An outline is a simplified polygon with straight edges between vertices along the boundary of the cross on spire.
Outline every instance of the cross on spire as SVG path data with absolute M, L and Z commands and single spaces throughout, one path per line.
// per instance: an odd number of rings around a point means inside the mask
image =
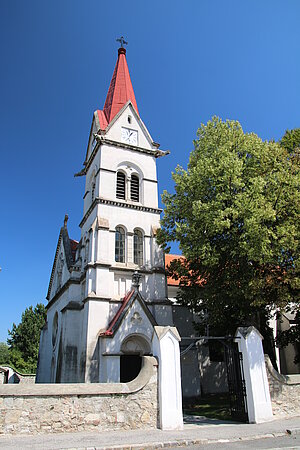
M 120 42 L 120 48 L 124 48 L 124 45 L 128 45 L 128 41 L 127 43 L 122 35 L 121 37 L 115 40 L 118 42 Z

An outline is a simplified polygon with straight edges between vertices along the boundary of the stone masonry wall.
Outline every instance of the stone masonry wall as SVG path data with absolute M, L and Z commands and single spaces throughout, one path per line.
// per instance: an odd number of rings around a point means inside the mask
M 293 375 L 287 376 L 279 374 L 274 368 L 268 356 L 265 355 L 267 373 L 272 404 L 273 415 L 276 417 L 300 416 L 300 375 Z
M 76 384 L 68 384 L 4 385 L 0 386 L 0 434 L 11 434 L 28 433 L 32 434 L 77 431 L 98 431 L 122 429 L 135 429 L 140 428 L 149 429 L 157 427 L 158 406 L 157 401 L 157 363 L 154 357 L 144 357 L 142 370 L 136 379 L 128 383 Z

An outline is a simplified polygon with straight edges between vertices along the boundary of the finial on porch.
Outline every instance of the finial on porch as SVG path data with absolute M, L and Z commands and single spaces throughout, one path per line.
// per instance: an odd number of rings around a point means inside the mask
M 133 273 L 132 278 L 132 286 L 135 288 L 133 289 L 139 290 L 140 281 L 142 276 L 137 270 Z

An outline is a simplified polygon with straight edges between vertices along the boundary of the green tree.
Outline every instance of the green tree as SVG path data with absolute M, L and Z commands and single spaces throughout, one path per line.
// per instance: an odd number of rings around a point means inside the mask
M 279 143 L 283 147 L 290 153 L 294 153 L 297 148 L 299 152 L 300 146 L 300 128 L 296 128 L 298 129 L 287 130 L 282 138 Z
M 180 295 L 182 302 L 198 311 L 205 311 L 204 320 L 208 315 L 211 333 L 233 333 L 238 325 L 255 324 L 265 336 L 270 332 L 266 324 L 271 309 L 295 302 L 299 308 L 299 175 L 299 151 L 290 152 L 275 142 L 264 142 L 254 133 L 244 133 L 238 121 L 223 121 L 214 116 L 206 125 L 202 125 L 198 131 L 187 169 L 178 166 L 173 174 L 175 194 L 164 192 L 162 197 L 165 208 L 158 239 L 168 252 L 169 242 L 178 241 L 185 258 L 172 262 L 170 270 L 173 276 L 182 278 L 183 284 Z
M 284 347 L 290 344 L 294 344 L 295 348 L 298 349 L 294 362 L 296 363 L 300 363 L 300 311 L 298 310 L 295 315 L 295 323 L 290 329 L 280 332 L 277 338 L 277 344 L 282 347 Z M 299 157 L 300 147 L 300 128 L 296 128 L 298 129 L 287 130 L 282 138 L 279 142 L 281 146 L 285 148 L 289 153 Z M 291 309 L 293 309 L 293 305 L 291 305 Z
M 0 342 L 0 365 L 8 365 L 10 361 L 9 348 L 7 344 L 3 342 Z
M 8 331 L 10 337 L 7 341 L 9 345 L 10 359 L 11 364 L 18 370 L 25 373 L 35 373 L 37 364 L 39 346 L 40 332 L 45 323 L 46 317 L 46 309 L 44 305 L 40 303 L 34 308 L 31 306 L 25 309 L 25 310 L 22 314 L 21 322 L 17 325 L 13 323 L 12 329 Z

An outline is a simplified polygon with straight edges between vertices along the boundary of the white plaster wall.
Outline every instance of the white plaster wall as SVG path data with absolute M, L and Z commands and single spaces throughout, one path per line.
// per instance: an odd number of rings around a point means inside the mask
M 103 301 L 93 300 L 89 300 L 86 305 L 87 312 L 86 337 L 86 375 L 85 382 L 90 382 L 91 378 L 90 369 L 93 362 L 99 356 L 96 352 L 96 348 L 100 331 L 106 329 L 108 324 L 109 314 L 109 302 Z
M 172 307 L 169 305 L 154 305 L 153 308 L 153 314 L 158 325 L 163 326 L 169 326 L 167 325 L 173 326 Z
M 81 343 L 82 335 L 82 320 L 83 314 L 82 310 L 64 310 L 61 315 L 62 329 L 62 333 L 57 341 L 62 340 L 61 345 L 61 349 L 62 351 L 60 357 L 62 360 L 61 365 L 60 383 L 69 383 L 78 382 L 80 378 Z M 70 359 L 71 354 L 70 349 L 72 352 L 72 362 Z M 58 342 L 57 346 L 59 346 Z
M 97 277 L 96 284 L 96 296 L 103 298 L 111 298 L 113 297 L 114 289 L 114 273 L 110 272 L 108 267 L 106 267 L 98 266 L 96 270 Z
M 157 179 L 156 166 L 156 160 L 154 156 L 123 148 L 102 145 L 101 150 L 101 169 L 111 170 L 112 172 L 101 171 L 99 193 L 99 197 L 111 200 L 116 200 L 122 202 L 122 200 L 116 198 L 116 174 L 117 170 L 122 169 L 126 174 L 129 179 L 132 173 L 137 173 L 136 167 L 139 169 L 140 182 L 141 184 L 142 198 L 140 203 L 146 206 L 156 208 L 158 207 Z M 134 204 L 137 202 L 133 202 L 128 198 L 127 202 Z
M 61 310 L 71 301 L 80 301 L 81 297 L 81 288 L 79 284 L 74 284 L 64 291 L 62 293 L 53 304 L 49 306 L 47 313 L 47 329 L 42 332 L 40 341 L 39 358 L 39 363 L 37 377 L 37 383 L 45 383 L 54 382 L 51 378 L 51 365 L 52 357 L 54 356 L 56 365 L 58 350 L 58 345 L 60 337 L 62 321 L 61 320 Z M 58 313 L 58 332 L 56 341 L 54 347 L 52 343 L 52 328 L 54 316 L 57 311 Z
M 120 357 L 111 355 L 103 357 L 103 360 L 105 360 L 105 370 L 103 373 L 103 378 L 105 382 L 112 383 L 119 383 L 120 381 Z
M 139 131 L 138 132 L 138 141 L 137 146 L 148 149 L 152 149 L 154 148 L 151 144 L 153 141 L 148 131 L 140 118 L 136 114 L 132 106 L 129 104 L 109 129 L 106 134 L 106 138 L 120 142 L 122 141 L 122 137 L 121 128 L 124 127 Z M 128 122 L 128 118 L 129 114 L 131 117 L 131 123 Z
M 153 354 L 159 359 L 159 386 L 160 428 L 163 430 L 183 429 L 182 404 L 181 384 L 180 365 L 179 336 L 176 328 L 166 327 L 162 327 L 156 326 L 153 338 Z
M 51 366 L 52 356 L 54 356 L 56 363 L 57 353 L 57 343 L 59 340 L 60 335 L 61 319 L 61 310 L 68 302 L 68 291 L 64 291 L 62 295 L 58 298 L 56 302 L 50 306 L 47 312 L 47 329 L 42 332 L 40 340 L 39 357 L 39 362 L 37 372 L 37 383 L 49 383 L 54 381 L 51 378 Z M 52 328 L 53 320 L 56 310 L 58 313 L 58 331 L 56 343 L 55 348 L 53 348 L 52 341 Z
M 116 286 L 116 279 L 120 278 L 119 271 L 123 268 L 138 269 L 137 265 L 133 264 L 133 245 L 129 245 L 135 228 L 139 228 L 144 233 L 144 266 L 149 269 L 155 266 L 163 267 L 163 254 L 161 250 L 157 245 L 155 239 L 151 237 L 153 227 L 159 227 L 159 215 L 125 208 L 120 208 L 110 205 L 98 205 L 93 217 L 97 216 L 106 223 L 109 228 L 94 230 L 92 235 L 90 235 L 90 247 L 93 249 L 97 247 L 94 260 L 100 264 L 104 264 L 104 266 L 90 269 L 87 278 L 88 281 L 87 286 L 86 295 L 93 292 L 98 296 L 104 297 L 121 298 L 131 287 L 131 279 L 132 273 L 122 274 L 125 280 L 126 288 L 120 293 Z M 145 281 L 142 287 L 142 293 L 148 298 L 166 298 L 166 292 L 165 279 L 163 274 L 155 274 L 151 275 L 146 275 Z M 122 226 L 126 232 L 125 249 L 126 257 L 126 263 L 115 263 L 115 230 L 117 226 Z M 119 269 L 114 276 L 108 265 Z M 86 230 L 88 225 L 93 226 L 90 219 L 85 227 Z
M 143 230 L 147 236 L 152 235 L 152 227 L 158 227 L 160 222 L 160 215 L 150 212 L 146 212 L 133 209 L 125 208 L 121 208 L 111 205 L 98 205 L 97 211 L 99 217 L 106 218 L 109 222 L 111 232 L 114 231 L 116 226 L 122 225 L 126 228 L 128 232 L 132 232 L 137 227 Z
M 151 342 L 153 334 L 153 327 L 144 311 L 137 299 L 132 305 L 130 309 L 127 313 L 115 334 L 113 339 L 111 338 L 102 338 L 103 344 L 102 346 L 103 352 L 115 354 L 121 352 L 121 346 L 124 340 L 129 336 L 133 334 L 137 336 L 139 335 L 146 339 L 151 349 Z M 140 320 L 137 322 L 134 317 L 135 313 L 140 317 Z
M 248 414 L 250 423 L 258 423 L 272 420 L 272 408 L 266 371 L 265 362 L 262 344 L 262 338 L 256 329 L 252 326 L 252 331 L 247 334 L 246 337 L 238 331 L 236 335 L 239 348 L 243 355 L 243 363 L 246 386 L 247 396 Z

